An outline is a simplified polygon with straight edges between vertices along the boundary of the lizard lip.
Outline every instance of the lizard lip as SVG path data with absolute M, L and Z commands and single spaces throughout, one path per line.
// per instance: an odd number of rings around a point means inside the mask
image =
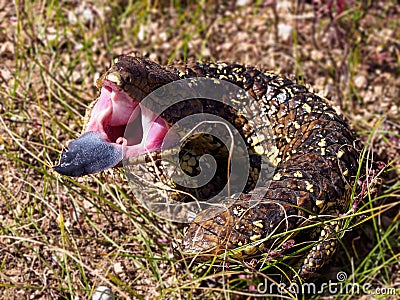
M 99 97 L 91 112 L 90 118 L 87 124 L 85 132 L 97 132 L 105 142 L 113 144 L 114 147 L 122 147 L 123 153 L 123 158 L 126 158 L 139 155 L 149 151 L 153 151 L 161 148 L 161 145 L 169 127 L 163 119 L 142 105 L 137 100 L 133 99 L 116 84 L 106 79 L 104 83 Z

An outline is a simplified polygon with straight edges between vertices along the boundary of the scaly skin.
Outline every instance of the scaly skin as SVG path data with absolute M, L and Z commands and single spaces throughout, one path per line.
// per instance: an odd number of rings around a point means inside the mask
M 188 228 L 183 245 L 185 252 L 213 255 L 254 243 L 235 252 L 236 256 L 244 257 L 266 251 L 274 241 L 268 240 L 268 236 L 287 230 L 297 228 L 303 224 L 305 219 L 323 214 L 335 217 L 347 210 L 349 203 L 349 193 L 358 167 L 358 153 L 354 146 L 355 138 L 345 121 L 321 98 L 289 80 L 274 74 L 235 64 L 213 63 L 183 64 L 168 66 L 161 66 L 143 58 L 128 56 L 123 56 L 96 82 L 100 89 L 105 80 L 112 81 L 134 99 L 140 101 L 147 95 L 159 87 L 179 79 L 199 77 L 208 77 L 230 82 L 245 90 L 256 103 L 247 103 L 246 107 L 257 103 L 258 110 L 253 112 L 260 117 L 255 126 L 269 126 L 277 149 L 271 153 L 265 153 L 276 167 L 273 177 L 256 190 L 262 195 L 257 204 L 250 203 L 250 195 L 246 193 L 254 187 L 254 178 L 250 177 L 244 193 L 240 195 L 238 200 L 228 205 L 227 209 L 210 219 L 210 209 L 202 211 L 193 221 Z M 233 108 L 212 101 L 196 99 L 188 102 L 173 110 L 168 110 L 160 116 L 170 125 L 190 114 L 201 112 L 208 112 L 216 114 L 231 122 L 248 143 L 248 150 L 255 155 L 251 165 L 251 173 L 260 167 L 254 149 L 258 141 L 253 135 L 255 130 L 249 127 L 249 122 L 238 114 L 244 107 Z M 341 228 L 341 221 L 327 221 L 318 229 L 311 230 L 306 237 L 301 231 L 301 241 L 314 240 L 313 235 L 318 235 L 313 247 L 307 255 L 299 269 L 299 274 L 302 279 L 308 279 L 331 257 L 337 246 L 337 235 Z M 187 172 L 193 174 L 197 171 L 199 154 L 194 143 L 186 147 L 190 157 L 195 157 L 196 165 Z M 142 155 L 150 172 L 155 172 L 153 163 L 158 154 L 156 150 L 152 153 Z M 225 183 L 226 166 L 217 172 L 213 182 Z M 209 196 L 210 192 L 215 186 L 211 185 L 206 186 L 201 192 Z M 227 156 L 224 152 L 218 154 L 216 146 L 210 153 L 216 155 Z M 199 146 L 209 137 L 201 136 Z M 211 145 L 220 143 L 212 139 Z M 262 241 L 257 245 L 253 245 L 256 241 Z

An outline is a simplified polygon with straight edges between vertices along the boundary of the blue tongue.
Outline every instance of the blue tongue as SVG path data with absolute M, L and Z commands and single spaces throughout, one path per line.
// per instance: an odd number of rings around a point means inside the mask
M 77 139 L 69 143 L 68 150 L 63 152 L 61 156 L 61 160 L 59 165 L 52 168 L 58 173 L 69 176 L 76 177 L 96 173 L 116 165 L 123 159 L 123 154 L 122 147 L 116 147 L 116 145 L 105 141 L 100 137 L 99 133 L 90 131 L 84 134 Z

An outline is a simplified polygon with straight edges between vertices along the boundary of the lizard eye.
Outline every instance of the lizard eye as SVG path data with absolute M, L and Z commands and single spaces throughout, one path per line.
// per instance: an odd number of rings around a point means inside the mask
M 125 84 L 131 84 L 132 82 L 132 75 L 130 73 L 126 72 L 121 72 L 120 75 L 121 73 L 122 82 Z

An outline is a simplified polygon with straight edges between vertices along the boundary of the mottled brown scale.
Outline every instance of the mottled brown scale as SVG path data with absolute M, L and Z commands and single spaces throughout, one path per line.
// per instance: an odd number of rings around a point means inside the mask
M 262 115 L 263 124 L 254 124 L 259 127 L 268 124 L 272 131 L 277 149 L 276 168 L 273 178 L 255 191 L 262 195 L 257 204 L 250 202 L 250 195 L 242 193 L 237 201 L 229 205 L 226 210 L 210 219 L 208 210 L 202 211 L 189 226 L 183 245 L 184 250 L 190 253 L 207 252 L 211 255 L 218 254 L 262 240 L 258 245 L 246 247 L 241 251 L 235 252 L 236 256 L 244 257 L 265 251 L 274 243 L 267 238 L 272 234 L 295 228 L 304 223 L 305 218 L 322 214 L 336 216 L 347 209 L 349 202 L 349 190 L 356 174 L 358 163 L 358 153 L 354 147 L 355 138 L 344 120 L 326 103 L 318 96 L 309 92 L 306 88 L 278 75 L 236 64 L 204 63 L 185 65 L 172 65 L 164 67 L 143 58 L 123 56 L 106 74 L 119 73 L 123 81 L 122 88 L 136 100 L 140 100 L 160 86 L 179 79 L 194 77 L 209 77 L 231 82 L 242 88 L 260 104 L 261 111 L 255 112 Z M 185 116 L 200 112 L 215 113 L 232 123 L 239 130 L 241 135 L 250 141 L 256 141 L 253 136 L 255 129 L 251 127 L 250 122 L 238 113 L 241 107 L 230 107 L 214 101 L 198 99 L 192 101 L 179 103 L 161 115 L 171 125 Z M 299 274 L 303 279 L 307 279 L 329 260 L 335 249 L 337 242 L 335 234 L 340 230 L 340 222 L 327 222 L 316 241 L 314 246 L 299 269 Z M 189 156 L 183 159 L 190 175 L 198 172 L 198 150 L 194 141 L 190 140 L 185 147 Z M 226 164 L 210 184 L 202 192 L 204 197 L 214 193 L 209 189 L 215 189 L 215 183 L 225 184 Z M 226 148 L 218 146 L 218 142 L 208 135 L 200 137 L 202 143 L 217 143 L 215 149 L 209 149 L 211 154 L 227 158 Z M 259 162 L 255 155 L 251 160 L 251 170 L 255 175 L 259 170 Z M 152 159 L 146 158 L 148 165 L 153 165 L 157 158 L 157 152 Z M 247 189 L 253 185 L 258 175 L 249 179 Z M 249 153 L 257 153 L 252 146 L 248 145 Z M 308 237 L 302 236 L 302 241 L 307 241 Z M 188 166 L 191 157 L 196 158 Z M 316 232 L 310 233 L 310 239 Z M 98 85 L 103 84 L 100 78 Z

